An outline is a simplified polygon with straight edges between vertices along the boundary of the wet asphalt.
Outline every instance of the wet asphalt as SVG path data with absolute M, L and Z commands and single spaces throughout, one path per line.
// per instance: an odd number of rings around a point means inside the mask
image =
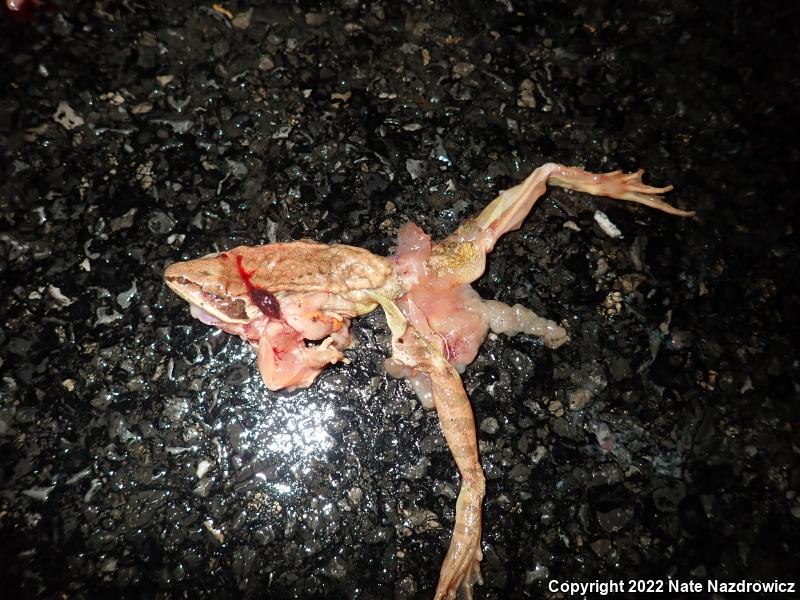
M 187 307 L 166 289 L 160 276 L 168 263 L 235 246 L 302 239 L 358 245 L 386 255 L 407 219 L 439 238 L 543 162 L 557 161 L 595 171 L 646 168 L 648 183 L 675 185 L 667 200 L 699 214 L 691 220 L 562 190 L 548 191 L 520 230 L 501 239 L 475 288 L 485 297 L 524 305 L 567 326 L 571 342 L 552 352 L 531 336 L 490 336 L 463 377 L 476 417 L 482 464 L 487 476 L 482 599 L 552 597 L 550 582 L 642 579 L 788 581 L 797 574 L 800 527 L 797 208 L 796 187 L 797 9 L 789 2 L 765 11 L 741 1 L 699 7 L 690 2 L 477 2 L 201 3 L 180 1 L 156 4 L 131 2 L 47 2 L 20 18 L 0 17 L 0 281 L 0 570 L 8 598 L 430 598 L 451 536 L 459 479 L 434 414 L 423 410 L 407 384 L 385 376 L 389 333 L 378 311 L 355 322 L 351 364 L 331 366 L 309 390 L 272 394 L 261 383 L 252 353 L 241 341 L 192 320 Z M 600 209 L 623 235 L 612 239 L 594 220 Z

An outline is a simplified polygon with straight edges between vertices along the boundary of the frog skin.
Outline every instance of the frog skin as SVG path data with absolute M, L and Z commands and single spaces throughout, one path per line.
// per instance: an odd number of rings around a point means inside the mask
M 388 259 L 351 246 L 300 241 L 249 247 L 243 246 L 168 266 L 163 276 L 168 287 L 191 305 L 192 317 L 247 340 L 256 348 L 259 372 L 270 391 L 308 387 L 328 364 L 347 360 L 341 351 L 350 345 L 350 320 L 382 306 L 392 335 L 392 355 L 384 364 L 389 375 L 407 378 L 425 407 L 436 409 L 446 440 L 462 478 L 452 539 L 440 572 L 435 599 L 453 599 L 458 590 L 471 599 L 473 585 L 481 582 L 481 508 L 486 485 L 479 459 L 473 413 L 459 374 L 475 357 L 488 331 L 513 335 L 520 332 L 540 336 L 548 347 L 555 348 L 569 340 L 565 329 L 520 305 L 510 306 L 494 300 L 483 300 L 469 285 L 483 274 L 487 255 L 502 235 L 518 228 L 549 185 L 640 204 L 677 216 L 690 217 L 695 213 L 671 207 L 658 195 L 673 189 L 646 186 L 641 179 L 643 171 L 596 174 L 550 162 L 538 168 L 520 184 L 499 194 L 480 214 L 464 222 L 448 238 L 436 243 L 412 222 L 400 228 L 397 251 Z M 305 340 L 323 340 L 318 344 L 306 347 Z

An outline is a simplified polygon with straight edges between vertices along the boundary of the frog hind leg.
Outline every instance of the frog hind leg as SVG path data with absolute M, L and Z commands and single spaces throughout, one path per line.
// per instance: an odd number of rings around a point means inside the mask
M 553 163 L 547 163 L 536 169 L 521 183 L 503 192 L 475 217 L 466 221 L 440 245 L 452 253 L 451 247 L 458 247 L 465 242 L 478 243 L 486 253 L 491 251 L 499 238 L 506 233 L 519 227 L 537 201 L 545 192 L 548 184 L 563 188 L 640 204 L 677 216 L 692 217 L 696 213 L 675 208 L 664 201 L 660 195 L 672 190 L 672 186 L 654 187 L 644 184 L 641 178 L 645 170 L 628 173 L 617 171 L 600 174 L 591 173 L 580 168 Z
M 476 216 L 463 223 L 442 245 L 447 247 L 449 243 L 478 242 L 485 253 L 489 253 L 501 236 L 508 232 L 519 228 L 534 205 L 545 192 L 547 183 L 551 173 L 559 166 L 549 162 L 536 169 L 521 183 L 502 192 Z
M 461 590 L 467 599 L 472 598 L 472 585 L 483 583 L 480 572 L 482 520 L 482 505 L 485 492 L 485 479 L 479 460 L 473 413 L 461 379 L 453 366 L 447 363 L 447 368 L 430 372 L 434 401 L 444 435 L 462 477 L 461 486 L 456 504 L 455 524 L 449 548 L 442 564 L 435 595 L 436 599 L 455 599 L 457 590 Z
M 411 372 L 423 373 L 429 377 L 433 399 L 445 438 L 462 477 L 461 487 L 456 505 L 455 525 L 449 548 L 442 565 L 435 595 L 436 600 L 454 599 L 459 589 L 467 599 L 472 599 L 472 585 L 483 582 L 480 576 L 482 516 L 482 504 L 485 492 L 485 481 L 479 458 L 474 418 L 467 395 L 457 371 L 445 358 L 435 341 L 429 341 L 411 325 L 397 306 L 390 300 L 376 294 L 370 294 L 384 309 L 392 335 L 393 360 L 408 367 Z

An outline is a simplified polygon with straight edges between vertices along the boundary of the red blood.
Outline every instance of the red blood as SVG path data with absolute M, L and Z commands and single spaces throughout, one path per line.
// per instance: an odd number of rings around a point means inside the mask
M 36 10 L 40 4 L 40 0 L 2 0 L 2 5 L 3 11 L 11 20 L 21 24 L 31 24 L 36 18 Z
M 261 311 L 265 315 L 273 319 L 278 319 L 281 317 L 280 306 L 276 297 L 269 291 L 252 284 L 251 278 L 255 270 L 249 272 L 244 269 L 243 262 L 243 255 L 236 255 L 237 268 L 246 288 L 251 300 Z M 224 253 L 223 256 L 228 257 Z

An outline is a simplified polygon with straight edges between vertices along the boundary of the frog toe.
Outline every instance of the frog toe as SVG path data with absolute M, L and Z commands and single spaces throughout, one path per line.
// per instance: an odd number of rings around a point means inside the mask
M 642 180 L 644 168 L 631 173 L 625 173 L 619 170 L 600 174 L 591 173 L 579 168 L 562 166 L 551 175 L 549 183 L 564 188 L 583 192 L 598 196 L 604 196 L 640 204 L 677 216 L 690 217 L 695 215 L 695 211 L 685 211 L 674 207 L 664 201 L 659 195 L 673 190 L 671 185 L 656 187 L 644 184 Z

